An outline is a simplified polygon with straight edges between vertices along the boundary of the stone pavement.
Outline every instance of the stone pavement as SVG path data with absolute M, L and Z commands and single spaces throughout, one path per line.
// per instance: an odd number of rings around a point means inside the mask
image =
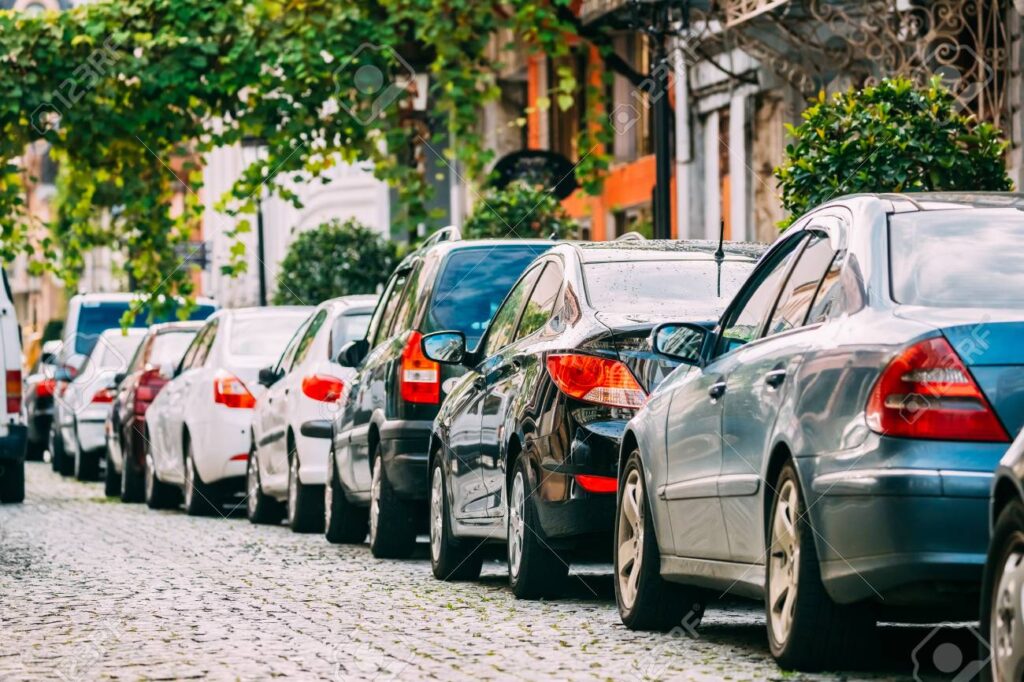
M 534 602 L 517 601 L 507 588 L 504 563 L 488 562 L 480 583 L 446 584 L 432 579 L 425 545 L 415 560 L 375 561 L 366 547 L 333 546 L 318 535 L 296 535 L 282 527 L 252 526 L 238 513 L 232 518 L 190 518 L 177 511 L 154 512 L 141 505 L 127 505 L 104 498 L 101 486 L 62 479 L 40 463 L 29 463 L 26 504 L 0 507 L 0 680 L 41 679 L 263 679 L 280 676 L 302 679 L 525 679 L 618 680 L 911 679 L 913 649 L 931 631 L 927 628 L 886 627 L 884 648 L 870 673 L 806 676 L 782 672 L 769 657 L 760 604 L 733 601 L 709 609 L 694 639 L 690 633 L 652 634 L 630 632 L 620 624 L 615 607 L 609 566 L 584 567 L 563 600 Z M 967 642 L 965 627 L 943 633 Z

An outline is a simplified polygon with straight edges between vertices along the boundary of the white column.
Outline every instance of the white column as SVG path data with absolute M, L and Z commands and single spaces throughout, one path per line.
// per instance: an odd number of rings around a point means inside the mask
M 749 182 L 749 168 L 746 132 L 748 92 L 746 88 L 741 88 L 733 94 L 730 103 L 729 130 L 729 147 L 730 207 L 731 238 L 740 242 L 751 238 L 748 228 L 749 202 L 748 192 Z
M 690 102 L 688 82 L 688 66 L 685 58 L 686 52 L 684 38 L 676 38 L 674 53 L 676 57 L 673 71 L 674 77 L 676 152 L 675 178 L 676 184 L 676 200 L 677 238 L 682 239 L 690 238 L 693 234 L 694 228 L 690 223 L 690 177 L 692 162 L 691 154 L 692 134 L 690 123 Z
M 704 124 L 704 238 L 718 241 L 720 233 L 721 212 L 719 146 L 719 115 L 717 111 L 711 111 L 706 118 Z

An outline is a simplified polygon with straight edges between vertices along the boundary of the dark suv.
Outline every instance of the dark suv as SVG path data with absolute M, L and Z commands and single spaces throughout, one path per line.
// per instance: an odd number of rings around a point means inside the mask
M 436 331 L 454 329 L 465 333 L 468 348 L 474 348 L 510 288 L 533 259 L 550 249 L 554 242 L 537 240 L 460 240 L 457 231 L 448 227 L 403 260 L 388 281 L 370 323 L 366 338 L 346 344 L 339 352 L 338 363 L 358 370 L 334 422 L 332 446 L 325 497 L 327 539 L 333 542 L 361 542 L 369 531 L 371 550 L 376 557 L 406 557 L 413 551 L 417 532 L 426 530 L 426 501 L 428 497 L 428 445 L 433 423 L 443 400 L 465 369 L 433 363 L 422 354 L 421 336 Z

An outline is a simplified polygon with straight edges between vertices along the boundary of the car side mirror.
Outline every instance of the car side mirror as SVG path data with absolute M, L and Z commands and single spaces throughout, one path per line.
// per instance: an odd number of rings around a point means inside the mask
M 445 331 L 428 334 L 421 339 L 421 347 L 424 354 L 430 360 L 444 364 L 461 364 L 466 356 L 466 339 L 464 333 L 457 331 Z
M 369 342 L 365 339 L 359 339 L 348 342 L 341 347 L 337 355 L 336 362 L 343 367 L 358 368 L 369 352 Z
M 260 369 L 258 373 L 258 383 L 265 387 L 269 387 L 276 383 L 279 378 L 279 374 L 273 366 L 269 366 Z
M 708 329 L 697 324 L 689 323 L 667 323 L 657 326 L 652 332 L 652 346 L 655 352 L 682 363 L 692 365 L 702 365 L 704 348 L 712 334 Z

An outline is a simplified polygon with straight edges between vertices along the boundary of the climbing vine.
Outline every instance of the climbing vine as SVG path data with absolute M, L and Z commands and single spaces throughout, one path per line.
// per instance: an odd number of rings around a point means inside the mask
M 398 189 L 401 220 L 413 225 L 428 219 L 429 182 L 408 158 L 413 145 L 428 143 L 448 160 L 457 160 L 465 177 L 480 178 L 493 158 L 480 133 L 480 111 L 499 93 L 493 37 L 499 34 L 555 58 L 566 54 L 578 31 L 567 0 L 363 0 L 132 0 L 95 2 L 68 11 L 32 15 L 0 10 L 0 256 L 7 260 L 26 253 L 33 274 L 50 269 L 73 286 L 87 250 L 104 245 L 123 253 L 126 272 L 140 293 L 192 297 L 193 281 L 185 251 L 209 205 L 238 218 L 231 261 L 221 267 L 230 275 L 246 269 L 242 235 L 249 230 L 257 193 L 273 193 L 299 203 L 288 183 L 319 177 L 339 161 L 371 163 L 377 176 Z M 256 137 L 267 149 L 223 197 L 205 197 L 201 170 L 207 154 L 218 147 L 235 144 Z M 45 143 L 59 168 L 54 218 L 43 224 L 28 210 L 25 190 L 37 180 L 23 161 L 26 146 Z M 600 112 L 588 111 L 579 147 L 591 151 L 577 170 L 585 187 L 593 190 L 606 163 L 600 144 L 608 140 L 607 122 Z M 430 74 L 429 141 L 408 115 L 415 94 L 406 77 L 412 68 Z M 552 87 L 552 105 L 568 109 L 578 88 L 571 73 L 560 73 Z M 595 92 L 603 86 L 600 78 L 584 85 Z

